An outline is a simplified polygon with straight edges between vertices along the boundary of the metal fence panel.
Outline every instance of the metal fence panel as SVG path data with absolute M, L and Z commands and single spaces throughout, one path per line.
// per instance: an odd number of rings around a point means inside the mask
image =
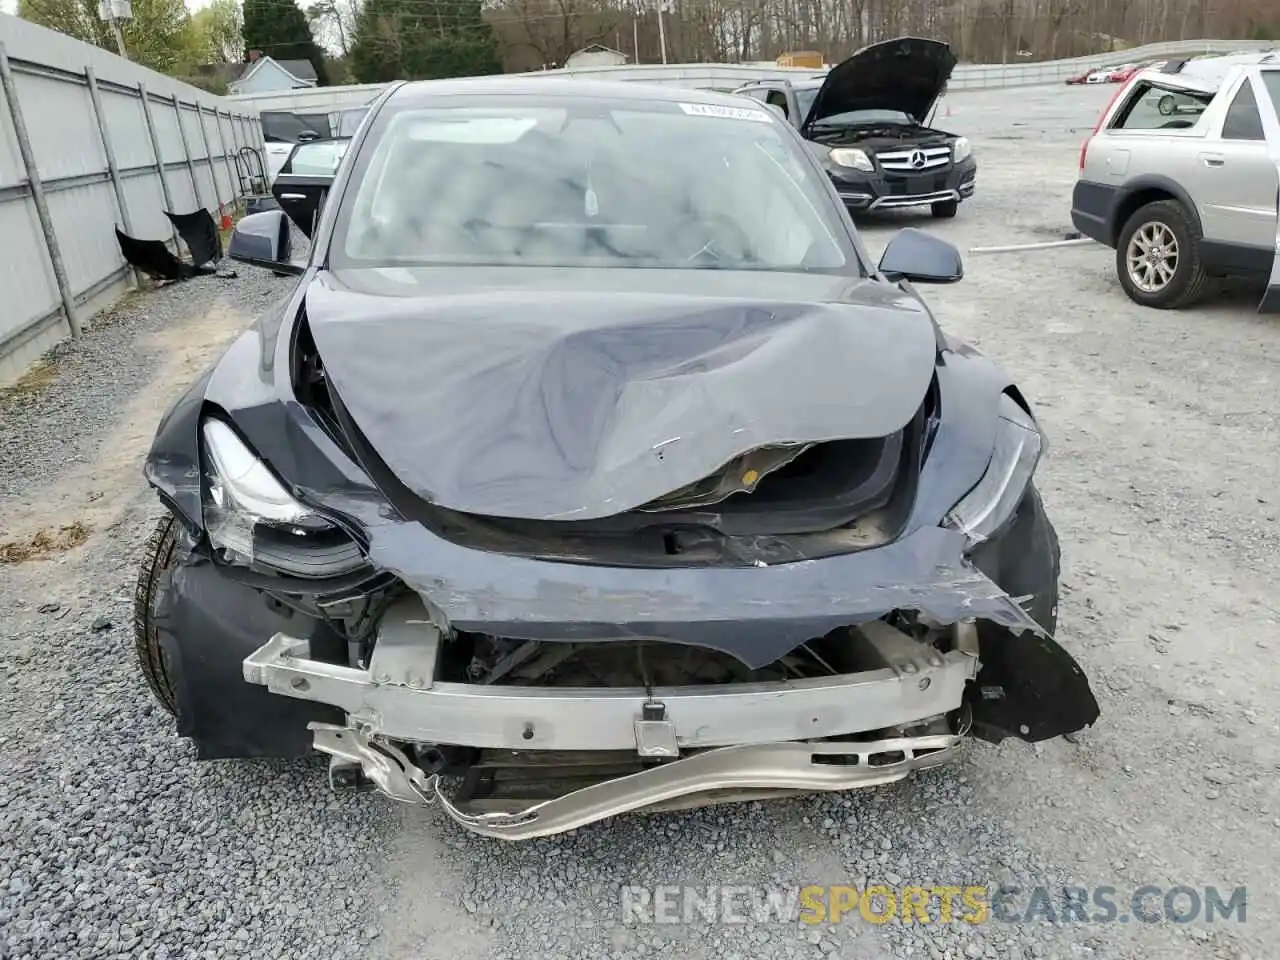
M 80 297 L 101 281 L 109 277 L 121 279 L 124 265 L 111 225 L 117 221 L 116 203 L 110 182 L 104 175 L 96 181 L 48 190 L 48 203 L 71 288 Z M 95 228 L 96 224 L 105 224 L 106 228 Z M 38 250 L 41 244 L 33 244 Z
M 134 236 L 177 243 L 165 210 L 187 213 L 203 205 L 216 219 L 240 192 L 232 157 L 259 126 L 256 108 L 205 93 L 97 48 L 16 18 L 0 15 L 0 274 L 5 309 L 0 312 L 0 385 L 19 376 L 30 362 L 69 333 L 76 334 L 82 319 L 108 304 L 125 289 L 131 275 L 120 253 L 113 229 L 118 225 Z
M 19 327 L 14 320 L 42 317 L 54 310 L 59 302 L 59 295 L 49 260 L 39 241 L 41 229 L 33 208 L 29 202 L 0 202 L 0 238 L 5 238 L 3 253 L 0 257 L 0 288 L 3 292 L 4 310 L 0 312 L 0 322 L 12 340 Z M 7 339 L 0 333 L 0 346 Z
M 105 163 L 85 79 L 51 73 L 46 74 L 18 69 L 16 77 L 24 106 L 25 119 L 34 152 L 39 159 L 41 176 L 47 181 L 88 174 L 102 170 Z M 17 61 L 15 54 L 10 50 L 10 61 Z

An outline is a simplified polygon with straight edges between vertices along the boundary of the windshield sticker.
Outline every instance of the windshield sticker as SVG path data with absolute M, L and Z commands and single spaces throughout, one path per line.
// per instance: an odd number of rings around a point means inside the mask
M 734 107 L 719 105 L 692 103 L 679 103 L 680 108 L 688 115 L 695 116 L 703 116 L 727 119 L 746 120 L 767 123 L 773 123 L 772 118 L 769 113 L 763 110 L 743 107 Z

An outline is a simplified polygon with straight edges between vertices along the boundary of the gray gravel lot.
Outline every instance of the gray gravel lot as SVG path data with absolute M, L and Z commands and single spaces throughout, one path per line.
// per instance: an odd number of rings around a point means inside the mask
M 462 834 L 437 813 L 328 793 L 321 762 L 197 764 L 150 698 L 133 662 L 129 619 L 136 553 L 160 510 L 139 478 L 140 461 L 164 406 L 250 317 L 287 290 L 286 281 L 243 270 L 238 281 L 201 280 L 132 300 L 60 357 L 56 382 L 22 404 L 0 408 L 0 541 L 80 520 L 92 529 L 85 545 L 48 559 L 0 566 L 0 958 L 117 957 L 340 958 L 622 957 L 1073 958 L 1270 958 L 1280 929 L 1266 886 L 1280 857 L 1276 558 L 1280 556 L 1280 443 L 1274 401 L 1280 358 L 1280 322 L 1255 315 L 1256 295 L 1240 292 L 1189 312 L 1142 311 L 1119 291 L 1109 250 L 1087 248 L 968 258 L 965 282 L 929 291 L 944 327 L 998 357 L 1018 378 L 1052 438 L 1039 483 L 1063 542 L 1065 587 L 1060 635 L 1090 673 L 1104 716 L 1072 743 L 972 745 L 957 764 L 898 785 L 855 793 L 616 820 L 558 838 L 507 846 Z M 777 886 L 1016 884 L 1029 894 L 1037 886 L 1114 887 L 1121 914 L 1138 886 L 1250 887 L 1246 923 L 870 923 L 855 916 L 834 927 L 781 923 L 626 925 L 619 921 L 621 884 Z M 1038 241 L 1065 232 L 1078 148 L 1111 90 L 1065 88 L 957 94 L 942 125 L 972 137 L 981 164 L 978 196 L 950 223 L 902 213 L 864 225 L 868 245 L 877 253 L 900 226 L 923 225 L 962 246 Z

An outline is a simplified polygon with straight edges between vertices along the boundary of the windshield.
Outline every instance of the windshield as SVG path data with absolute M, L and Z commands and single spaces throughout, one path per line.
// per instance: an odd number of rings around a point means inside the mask
M 901 111 L 877 109 L 866 109 L 845 112 L 824 117 L 815 122 L 814 126 L 845 126 L 887 124 L 904 124 L 915 125 L 915 121 L 907 114 Z
M 839 270 L 858 259 L 825 184 L 778 119 L 764 107 L 521 97 L 517 106 L 486 98 L 469 98 L 470 105 L 407 109 L 378 119 L 350 177 L 355 190 L 339 212 L 329 259 L 333 266 L 465 264 L 565 266 L 717 268 L 771 270 Z

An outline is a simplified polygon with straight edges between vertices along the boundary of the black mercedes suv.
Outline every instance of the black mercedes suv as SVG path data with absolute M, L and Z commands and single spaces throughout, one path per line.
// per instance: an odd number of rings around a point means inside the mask
M 802 81 L 764 80 L 743 86 L 736 91 L 776 107 L 797 127 L 821 159 L 846 205 L 853 212 L 929 205 L 935 217 L 954 217 L 960 202 L 974 194 L 977 165 L 968 139 L 928 126 L 957 61 L 948 44 L 934 40 L 905 37 L 878 43 L 861 49 L 823 75 Z

